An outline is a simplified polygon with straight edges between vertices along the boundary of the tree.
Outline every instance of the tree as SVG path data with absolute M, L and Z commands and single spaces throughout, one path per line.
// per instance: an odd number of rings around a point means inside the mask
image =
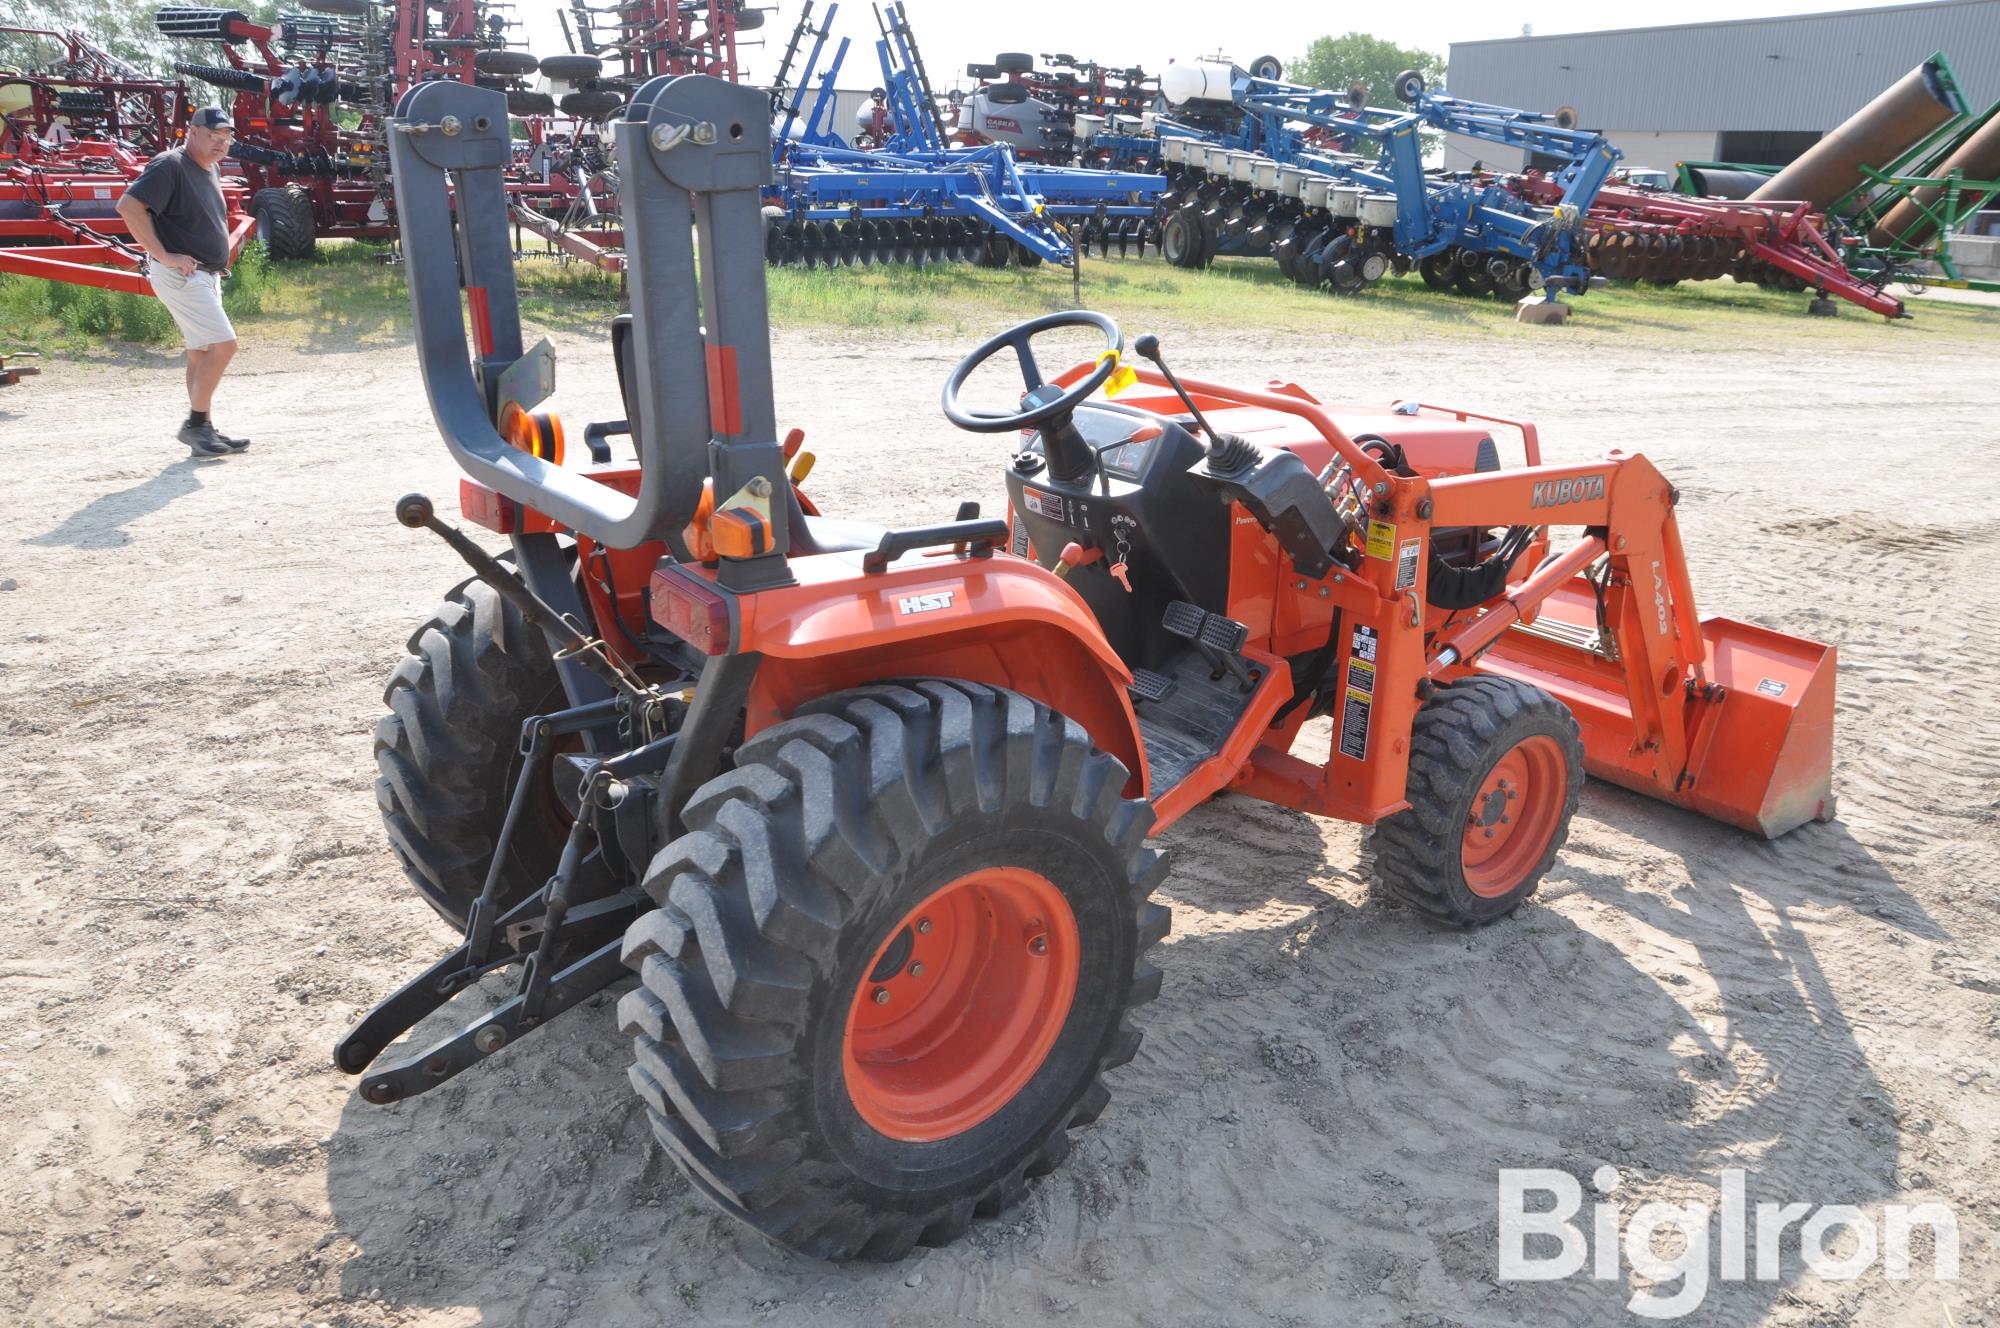
M 78 29 L 98 45 L 142 70 L 156 74 L 164 72 L 172 58 L 169 41 L 158 32 L 153 17 L 156 5 L 149 0 L 0 0 L 0 26 L 15 26 L 58 31 Z M 0 34 L 0 66 L 37 68 L 62 59 L 66 53 L 62 46 L 49 40 Z
M 1417 69 L 1433 89 L 1440 85 L 1445 66 L 1442 56 L 1421 49 L 1405 48 L 1365 33 L 1352 31 L 1338 37 L 1325 36 L 1313 41 L 1304 56 L 1288 63 L 1288 76 L 1292 82 L 1343 93 L 1356 82 L 1367 85 L 1369 105 L 1395 106 L 1392 84 L 1397 74 L 1406 69 Z

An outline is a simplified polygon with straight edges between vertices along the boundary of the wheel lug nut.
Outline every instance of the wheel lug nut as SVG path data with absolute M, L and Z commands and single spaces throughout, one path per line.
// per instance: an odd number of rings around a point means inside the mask
M 921 978 L 925 973 L 924 965 L 920 962 L 915 962 L 910 965 L 907 971 L 909 975 L 914 978 Z
M 890 992 L 884 987 L 877 987 L 873 993 L 873 999 L 876 1004 L 886 1004 L 890 999 Z
M 1038 934 L 1030 939 L 1028 943 L 1028 948 L 1031 953 L 1037 955 L 1046 955 L 1048 948 L 1047 936 Z
M 933 928 L 932 922 L 927 918 L 921 918 L 916 922 L 915 930 L 920 934 L 927 934 L 931 932 Z
M 1484 837 L 1490 839 L 1494 837 L 1495 833 L 1491 828 L 1484 831 Z

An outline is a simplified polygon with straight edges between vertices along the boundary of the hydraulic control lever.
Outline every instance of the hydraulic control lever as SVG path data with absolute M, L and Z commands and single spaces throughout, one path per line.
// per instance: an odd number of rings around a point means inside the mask
M 1157 335 L 1146 332 L 1135 339 L 1134 351 L 1154 363 L 1173 390 L 1187 407 L 1197 426 L 1208 437 L 1208 462 L 1210 470 L 1217 473 L 1233 473 L 1245 469 L 1257 461 L 1257 449 L 1238 435 L 1218 433 L 1208 422 L 1161 355 Z
M 557 612 L 508 569 L 462 533 L 436 517 L 432 503 L 425 495 L 412 493 L 398 500 L 394 511 L 399 522 L 410 529 L 430 529 L 455 550 L 480 579 L 515 606 L 526 620 L 562 644 L 556 658 L 573 657 L 619 692 L 635 699 L 646 697 L 646 689 L 608 656 L 601 641 L 587 635 L 575 622 Z

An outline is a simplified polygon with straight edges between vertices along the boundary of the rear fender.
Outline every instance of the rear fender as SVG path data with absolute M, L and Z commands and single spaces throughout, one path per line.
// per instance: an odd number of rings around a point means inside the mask
M 949 677 L 1006 688 L 1034 698 L 1082 725 L 1099 748 L 1121 759 L 1130 773 L 1125 795 L 1143 796 L 1148 786 L 1143 748 L 1128 692 L 1130 673 L 1107 643 L 1087 606 L 1065 583 L 1035 563 L 1002 554 L 983 557 L 909 557 L 879 574 L 864 573 L 859 552 L 792 558 L 796 584 L 740 597 L 735 648 L 763 656 L 747 705 L 746 736 L 790 716 L 811 699 L 864 684 L 900 678 Z

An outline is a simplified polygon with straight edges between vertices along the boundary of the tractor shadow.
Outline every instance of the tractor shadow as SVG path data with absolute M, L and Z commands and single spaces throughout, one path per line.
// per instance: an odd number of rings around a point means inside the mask
M 1896 1106 L 1870 1070 L 1825 967 L 1866 918 L 1900 936 L 1941 936 L 1935 922 L 1840 824 L 1810 826 L 1773 845 L 1592 783 L 1573 840 L 1545 885 L 1547 901 L 1481 932 L 1442 928 L 1370 899 L 1352 860 L 1352 829 L 1231 796 L 1204 805 L 1163 838 L 1179 858 L 1162 895 L 1177 909 L 1175 936 L 1155 953 L 1168 978 L 1162 998 L 1139 1015 L 1148 1038 L 1136 1062 L 1110 1076 L 1113 1106 L 1017 1210 L 898 1265 L 822 1265 L 773 1247 L 695 1195 L 654 1146 L 623 1071 L 629 1054 L 605 997 L 429 1095 L 385 1110 L 350 1098 L 330 1149 L 327 1180 L 343 1294 L 414 1308 L 473 1307 L 481 1324 L 639 1325 L 689 1318 L 766 1322 L 918 1322 L 1068 1311 L 1091 1323 L 1171 1324 L 1297 1317 L 1305 1304 L 1348 1324 L 1624 1323 L 1635 1279 L 1498 1282 L 1497 1170 L 1551 1167 L 1581 1179 L 1587 1205 L 1596 1168 L 1616 1166 L 1626 1209 L 1649 1199 L 1711 1203 L 1721 1169 L 1744 1168 L 1749 1199 L 1876 1205 L 1901 1191 Z M 1786 1298 L 1802 1270 L 1794 1227 L 1780 1282 L 1711 1283 L 1694 1324 L 1755 1323 Z
M 198 458 L 190 456 L 166 465 L 159 473 L 128 488 L 99 496 L 66 517 L 49 530 L 20 542 L 39 547 L 65 547 L 89 550 L 116 549 L 130 544 L 133 536 L 123 528 L 126 524 L 161 510 L 177 500 L 200 489 L 203 469 L 227 463 L 228 457 Z

